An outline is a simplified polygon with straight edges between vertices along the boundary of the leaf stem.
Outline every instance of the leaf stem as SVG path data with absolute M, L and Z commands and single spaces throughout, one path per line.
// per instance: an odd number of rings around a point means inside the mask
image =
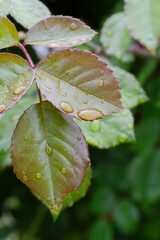
M 37 82 L 36 84 L 37 90 L 39 97 L 40 102 L 42 111 L 43 121 L 45 134 L 47 145 L 48 146 L 47 136 L 46 127 L 45 120 L 44 116 L 43 103 L 40 90 L 39 89 L 37 85 Z M 19 48 L 22 50 L 26 57 L 32 69 L 34 70 L 36 67 L 33 62 L 29 54 L 25 48 L 24 45 L 19 42 Z
M 22 50 L 26 57 L 32 69 L 35 69 L 35 66 L 29 54 L 25 48 L 24 45 L 19 42 L 19 48 Z

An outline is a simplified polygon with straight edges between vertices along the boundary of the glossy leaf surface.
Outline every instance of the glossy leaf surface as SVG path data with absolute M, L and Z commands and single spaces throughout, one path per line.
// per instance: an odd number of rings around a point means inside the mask
M 1 0 L 0 3 L 0 16 L 6 16 L 8 13 L 9 15 L 9 13 L 13 6 L 14 2 L 14 0 Z
M 134 120 L 132 115 L 130 111 L 126 109 L 123 113 L 115 114 L 111 116 L 107 116 L 103 119 L 92 121 L 94 122 L 87 122 L 76 120 L 75 121 L 79 126 L 84 134 L 88 143 L 99 148 L 108 148 L 113 147 L 121 143 L 130 142 L 134 141 L 135 140 L 134 133 Z
M 30 67 L 27 61 L 20 57 L 16 55 L 10 54 L 2 54 L 4 53 L 0 54 L 0 115 L 12 107 L 17 103 L 19 102 L 22 97 L 27 91 L 30 87 L 33 81 L 34 77 L 34 72 Z
M 36 45 L 40 45 L 48 47 L 58 47 L 62 48 L 65 47 L 69 47 L 82 44 L 82 43 L 87 42 L 91 40 L 95 34 L 95 31 L 91 30 L 91 28 L 86 25 L 81 21 L 78 19 L 66 16 L 53 16 L 39 22 L 30 29 L 26 36 L 25 41 L 26 44 Z
M 7 18 L 1 17 L 0 20 L 0 49 L 3 48 L 9 47 L 12 46 L 18 45 L 19 41 L 18 33 L 15 27 Z
M 159 19 L 160 13 L 160 1 L 158 0 L 125 0 L 125 12 L 126 22 L 131 33 L 134 38 L 138 40 L 149 49 L 149 50 L 154 52 L 158 45 L 158 41 L 160 37 L 160 23 Z
M 47 142 L 46 139 L 42 111 L 40 104 L 33 105 L 26 111 L 20 119 L 12 138 L 11 149 L 11 157 L 13 161 L 14 172 L 16 173 L 17 177 L 43 199 L 48 206 L 56 213 L 58 212 L 62 201 L 67 195 L 78 188 L 82 183 L 86 174 L 89 163 L 88 151 L 85 139 L 78 126 L 74 122 L 73 120 L 53 107 L 51 103 L 47 102 L 43 102 L 44 116 L 46 127 Z
M 12 17 L 14 17 L 17 22 L 18 22 L 26 28 L 30 28 L 31 27 L 38 22 L 44 18 L 49 17 L 51 14 L 49 10 L 41 1 L 37 0 L 16 0 L 14 6 L 14 7 L 11 12 Z
M 129 47 L 131 40 L 130 34 L 125 25 L 124 14 L 121 12 L 113 15 L 105 21 L 104 25 L 103 26 L 100 39 L 104 49 L 107 54 L 112 56 L 118 59 L 123 60 L 124 60 L 127 54 L 127 51 Z
M 113 113 L 122 111 L 123 107 L 120 99 L 121 97 L 118 80 L 113 74 L 111 69 L 103 62 L 99 60 L 96 56 L 88 52 L 82 50 L 74 49 L 68 49 L 66 50 L 61 50 L 51 53 L 40 62 L 36 71 L 36 81 L 39 88 L 42 93 L 51 103 L 62 111 L 67 112 L 71 117 L 75 117 L 84 120 L 92 120 L 96 119 L 101 118 L 105 115 L 109 115 Z

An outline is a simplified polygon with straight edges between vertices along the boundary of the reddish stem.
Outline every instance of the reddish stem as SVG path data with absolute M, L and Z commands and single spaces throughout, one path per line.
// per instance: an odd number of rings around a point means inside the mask
M 36 68 L 29 54 L 25 48 L 24 45 L 19 42 L 19 48 L 22 50 L 26 57 L 32 69 L 35 69 Z M 37 91 L 38 93 L 41 106 L 43 119 L 44 128 L 46 139 L 47 144 L 48 146 L 47 137 L 46 126 L 45 121 L 43 107 L 43 103 L 40 90 L 39 89 L 37 85 L 37 84 L 36 82 Z

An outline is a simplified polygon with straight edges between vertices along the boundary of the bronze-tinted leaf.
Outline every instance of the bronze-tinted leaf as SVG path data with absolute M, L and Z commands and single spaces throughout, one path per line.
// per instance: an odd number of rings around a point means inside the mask
M 95 34 L 93 30 L 78 19 L 66 16 L 53 16 L 39 22 L 30 29 L 26 36 L 25 41 L 26 44 L 36 45 L 40 45 L 48 47 L 57 47 L 61 48 L 65 47 L 69 47 L 82 44 L 82 43 L 87 42 L 91 40 Z
M 16 173 L 17 177 L 43 199 L 45 202 L 55 213 L 58 212 L 62 201 L 67 195 L 77 189 L 82 183 L 86 175 L 89 161 L 87 145 L 84 137 L 78 126 L 74 122 L 73 120 L 53 107 L 51 103 L 47 102 L 43 102 L 43 106 L 46 129 L 46 135 L 45 135 L 43 118 L 41 105 L 37 104 L 32 106 L 24 113 L 20 119 L 12 138 L 11 149 L 11 157 L 13 161 L 14 172 Z M 47 134 L 47 140 L 45 139 Z
M 20 100 L 30 87 L 33 81 L 34 77 L 34 72 L 30 67 L 27 61 L 20 57 L 16 55 L 10 54 L 5 54 L 1 53 L 0 56 L 0 115 L 2 114 L 13 106 L 20 101 Z
M 76 49 L 61 50 L 51 53 L 40 62 L 36 71 L 36 81 L 39 88 L 43 95 L 54 105 L 62 111 L 68 113 L 71 117 L 75 117 L 79 119 L 86 120 L 92 120 L 96 119 L 101 118 L 106 115 L 110 115 L 113 113 L 121 112 L 123 108 L 121 101 L 121 96 L 120 92 L 119 83 L 112 71 L 105 62 L 99 60 L 96 55 L 94 55 L 89 52 L 81 50 Z

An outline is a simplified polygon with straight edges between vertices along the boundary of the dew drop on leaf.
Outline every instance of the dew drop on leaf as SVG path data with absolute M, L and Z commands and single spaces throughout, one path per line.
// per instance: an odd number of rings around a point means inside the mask
M 100 130 L 100 121 L 94 121 L 92 122 L 91 123 L 91 129 L 94 133 L 95 132 Z
M 78 139 L 76 140 L 81 141 L 81 138 L 79 137 L 76 138 Z
M 25 181 L 29 180 L 28 179 L 28 178 L 25 174 L 23 177 L 24 182 Z
M 77 24 L 73 22 L 72 22 L 70 26 L 70 28 L 73 32 L 74 31 L 77 29 Z
M 17 95 L 18 95 L 23 92 L 26 88 L 25 86 L 19 86 L 14 90 L 14 94 Z
M 68 113 L 72 113 L 73 111 L 73 109 L 70 103 L 66 102 L 61 102 L 60 105 L 61 109 L 66 112 Z
M 45 150 L 48 156 L 50 156 L 52 153 L 52 149 L 47 143 Z
M 69 73 L 69 71 L 67 71 L 66 70 L 65 75 L 68 75 Z
M 86 104 L 88 103 L 88 100 L 84 100 L 83 103 Z
M 104 85 L 104 82 L 101 78 L 98 82 L 98 86 L 100 86 L 100 87 Z
M 102 105 L 104 102 L 103 98 L 101 101 Z
M 126 141 L 126 137 L 124 136 L 120 136 L 119 138 L 119 142 L 122 143 L 124 143 Z
M 17 99 L 17 97 L 15 97 L 14 96 L 13 101 L 16 101 Z
M 62 92 L 62 96 L 64 97 L 68 95 L 67 94 L 66 92 Z
M 6 109 L 6 105 L 2 105 L 4 104 L 0 105 L 0 114 L 2 112 Z
M 24 140 L 27 140 L 28 138 L 28 136 L 26 136 L 25 135 Z
M 100 74 L 102 77 L 104 75 L 104 71 L 101 71 Z
M 59 212 L 59 208 L 57 204 L 56 204 L 52 207 L 52 211 L 56 214 Z
M 41 179 L 42 177 L 41 173 L 36 173 L 36 177 L 37 179 Z
M 67 169 L 66 168 L 62 168 L 62 171 L 61 169 L 62 174 L 66 175 L 65 174 L 67 173 Z
M 89 121 L 101 118 L 103 117 L 103 115 L 101 111 L 94 109 L 85 109 L 87 110 L 82 110 L 77 113 L 77 114 L 79 117 L 80 118 L 83 120 Z

